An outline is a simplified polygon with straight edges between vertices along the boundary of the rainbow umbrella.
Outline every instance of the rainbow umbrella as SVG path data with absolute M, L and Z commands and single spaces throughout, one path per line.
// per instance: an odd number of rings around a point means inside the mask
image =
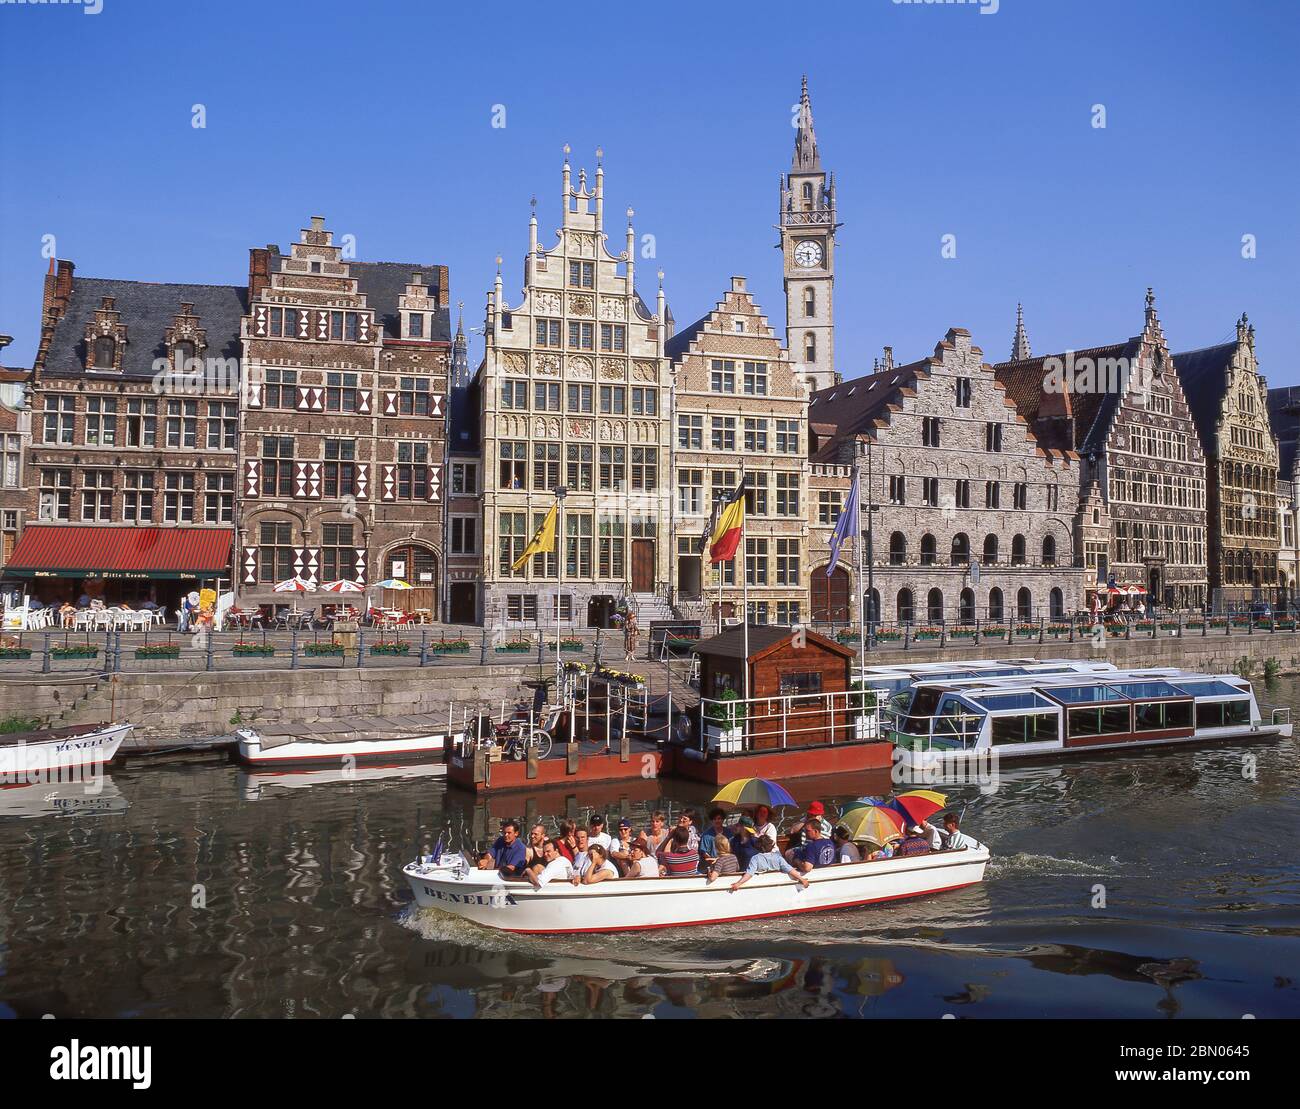
M 739 807 L 763 804 L 771 808 L 785 805 L 796 806 L 797 802 L 784 788 L 774 781 L 760 778 L 742 778 L 728 783 L 710 800 Z
M 880 806 L 885 804 L 884 798 L 876 796 L 864 796 L 845 803 L 840 812 L 844 814 L 866 807 Z
M 900 794 L 888 803 L 887 807 L 894 809 L 911 824 L 919 825 L 944 808 L 947 802 L 946 795 L 930 790 L 915 790 Z
M 893 809 L 885 806 L 867 805 L 841 816 L 839 823 L 848 830 L 850 839 L 854 841 L 866 841 L 880 846 L 903 835 L 903 818 Z

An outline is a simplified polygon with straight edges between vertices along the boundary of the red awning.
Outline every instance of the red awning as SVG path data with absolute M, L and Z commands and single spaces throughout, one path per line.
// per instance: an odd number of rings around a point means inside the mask
M 228 574 L 234 532 L 230 529 L 208 528 L 118 527 L 30 525 L 25 528 L 12 555 L 4 567 L 4 574 L 25 577 L 81 577 L 181 579 Z

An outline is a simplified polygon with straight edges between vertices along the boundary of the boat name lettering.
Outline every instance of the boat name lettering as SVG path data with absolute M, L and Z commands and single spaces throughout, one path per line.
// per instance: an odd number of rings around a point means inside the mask
M 485 894 L 460 894 L 448 891 L 437 890 L 426 885 L 424 889 L 427 896 L 442 901 L 455 904 L 463 904 L 486 905 L 496 907 L 513 906 L 517 905 L 517 901 L 511 894 L 503 892 L 496 892 Z

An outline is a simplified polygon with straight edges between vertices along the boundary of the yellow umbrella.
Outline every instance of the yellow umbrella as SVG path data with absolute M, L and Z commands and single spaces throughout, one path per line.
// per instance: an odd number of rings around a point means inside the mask
M 865 841 L 881 846 L 894 839 L 902 838 L 903 830 L 902 816 L 895 810 L 881 806 L 865 806 L 843 815 L 838 823 L 848 830 L 850 839 L 854 841 Z

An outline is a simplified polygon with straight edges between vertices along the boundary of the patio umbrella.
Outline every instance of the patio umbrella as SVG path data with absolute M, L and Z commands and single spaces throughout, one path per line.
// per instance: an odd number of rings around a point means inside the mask
M 903 835 L 903 817 L 895 810 L 887 806 L 865 805 L 841 816 L 839 823 L 848 830 L 850 839 L 854 841 L 866 841 L 880 846 Z
M 399 579 L 390 578 L 379 581 L 375 584 L 375 588 L 384 589 L 407 590 L 414 588 L 408 583 Z
M 946 805 L 946 795 L 930 790 L 916 790 L 900 794 L 888 803 L 887 807 L 895 810 L 911 824 L 918 825 L 927 820 Z
M 315 586 L 301 577 L 296 576 L 278 583 L 274 587 L 273 591 L 279 593 L 293 592 L 292 593 L 315 591 Z
M 320 587 L 322 591 L 342 593 L 359 593 L 364 592 L 364 587 L 354 581 L 343 579 L 326 583 Z
M 760 778 L 742 778 L 729 783 L 720 790 L 711 800 L 736 806 L 766 805 L 770 808 L 785 805 L 796 806 L 797 802 L 784 788 L 774 781 Z

